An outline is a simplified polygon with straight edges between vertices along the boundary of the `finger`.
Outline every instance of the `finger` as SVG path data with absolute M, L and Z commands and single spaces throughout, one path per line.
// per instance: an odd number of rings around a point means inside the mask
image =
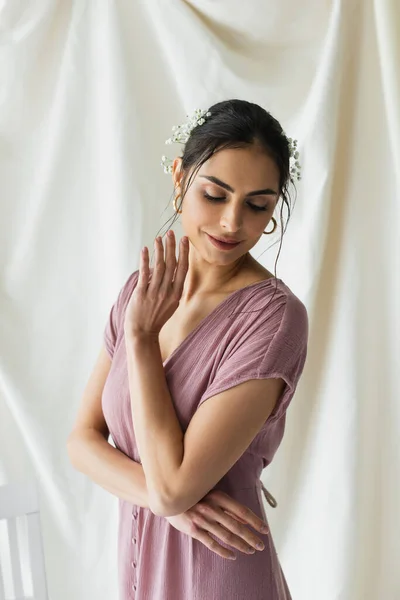
M 142 291 L 146 291 L 148 286 L 149 278 L 149 255 L 147 245 L 142 250 L 140 256 L 139 275 L 138 277 L 137 288 Z
M 254 554 L 256 550 L 261 550 L 256 547 L 260 540 L 245 527 L 241 525 L 234 519 L 226 515 L 223 516 L 213 509 L 214 514 L 207 513 L 206 517 L 202 514 L 197 513 L 193 518 L 196 526 L 212 533 L 228 545 L 246 554 Z
M 262 533 L 265 534 L 269 533 L 269 528 L 267 524 L 254 513 L 250 509 L 246 509 L 250 512 L 247 518 L 244 518 L 237 514 L 235 514 L 225 509 L 223 510 L 233 518 L 237 519 L 240 522 L 247 525 L 251 525 L 253 528 Z
M 237 519 L 240 522 L 244 524 L 248 524 L 247 521 L 236 515 L 236 516 L 230 513 L 229 511 L 225 510 L 225 512 L 233 518 Z
M 230 532 L 232 532 L 233 536 L 237 536 L 242 539 L 240 539 L 240 543 L 244 543 L 249 545 L 253 551 L 257 550 L 260 551 L 264 550 L 265 544 L 264 540 L 260 538 L 244 525 L 239 523 L 235 517 L 231 517 L 225 513 L 222 519 L 216 517 L 216 521 L 218 521 Z M 228 543 L 232 543 L 231 542 L 228 538 Z
M 242 522 L 244 520 L 246 524 L 248 524 L 258 531 L 264 534 L 270 533 L 268 523 L 265 522 L 249 508 L 246 506 L 241 504 L 230 496 L 219 490 L 218 496 L 211 496 L 207 501 L 229 513 Z
M 194 537 L 212 551 L 218 555 L 224 558 L 236 560 L 236 556 L 233 552 L 226 548 L 221 545 L 215 540 L 205 531 L 199 528 L 198 529 L 196 535 L 192 537 Z
M 179 247 L 179 251 L 178 264 L 176 270 L 175 278 L 173 284 L 174 290 L 179 297 L 181 297 L 183 290 L 185 280 L 188 269 L 189 263 L 189 239 L 185 235 L 180 241 Z
M 196 504 L 196 513 L 199 513 L 214 523 L 219 523 L 235 536 L 229 539 L 224 536 L 223 540 L 237 548 L 237 542 L 240 544 L 239 549 L 243 549 L 243 541 L 253 547 L 254 549 L 262 551 L 265 547 L 257 547 L 260 543 L 264 546 L 264 541 L 257 536 L 249 529 L 245 525 L 254 520 L 246 518 L 246 513 L 253 514 L 258 521 L 259 519 L 250 509 L 238 503 L 226 494 L 226 497 L 219 495 L 218 500 L 209 498 L 204 502 Z M 234 507 L 227 509 L 224 505 L 227 501 Z M 237 540 L 236 536 L 243 539 Z M 241 524 L 244 520 L 246 524 Z M 263 535 L 267 532 L 261 532 Z M 220 533 L 215 533 L 220 536 Z
M 166 260 L 165 279 L 168 287 L 173 283 L 174 275 L 176 267 L 176 257 L 175 253 L 176 243 L 175 235 L 173 230 L 168 230 L 167 234 L 166 251 Z
M 160 287 L 164 278 L 165 269 L 164 254 L 164 249 L 161 237 L 159 236 L 154 240 L 155 257 L 155 261 L 152 278 L 150 284 L 150 289 L 157 291 Z

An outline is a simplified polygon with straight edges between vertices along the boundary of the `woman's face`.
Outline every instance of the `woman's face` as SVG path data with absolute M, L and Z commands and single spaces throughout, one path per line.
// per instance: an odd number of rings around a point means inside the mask
M 191 184 L 180 208 L 183 231 L 202 258 L 214 264 L 225 265 L 236 261 L 250 250 L 257 242 L 266 228 L 272 216 L 278 199 L 279 181 L 279 171 L 274 161 L 256 146 L 241 149 L 225 149 L 218 152 L 203 164 Z M 226 250 L 218 249 L 210 240 L 209 235 L 217 237 L 229 237 L 241 243 Z M 173 164 L 173 177 L 176 188 L 181 179 L 181 158 L 176 158 Z M 178 199 L 178 207 L 182 199 Z M 177 192 L 183 191 L 178 187 Z

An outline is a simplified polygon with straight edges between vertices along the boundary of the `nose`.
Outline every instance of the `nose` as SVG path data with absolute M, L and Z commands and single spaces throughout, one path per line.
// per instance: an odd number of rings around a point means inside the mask
M 235 206 L 232 202 L 230 205 L 226 204 L 223 208 L 220 219 L 221 230 L 223 230 L 226 232 L 234 234 L 241 229 L 243 220 L 242 215 L 242 210 L 239 205 Z

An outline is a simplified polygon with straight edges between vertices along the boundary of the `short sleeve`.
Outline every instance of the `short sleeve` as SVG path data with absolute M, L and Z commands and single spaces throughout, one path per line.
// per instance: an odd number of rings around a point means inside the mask
M 113 359 L 114 353 L 117 343 L 121 336 L 123 327 L 125 311 L 131 295 L 137 282 L 138 276 L 138 269 L 135 272 L 131 273 L 119 292 L 116 300 L 112 306 L 107 319 L 103 336 L 105 347 L 110 358 Z
M 293 294 L 288 294 L 268 319 L 260 319 L 260 323 L 243 342 L 238 344 L 235 351 L 222 360 L 211 383 L 205 391 L 200 400 L 199 405 L 209 398 L 239 384 L 252 379 L 281 378 L 285 381 L 286 385 L 267 422 L 277 421 L 284 414 L 294 394 L 298 382 L 303 370 L 307 354 L 308 332 L 308 316 L 304 304 Z

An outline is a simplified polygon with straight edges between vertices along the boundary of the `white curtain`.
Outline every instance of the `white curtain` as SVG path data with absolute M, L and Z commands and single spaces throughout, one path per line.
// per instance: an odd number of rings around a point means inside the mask
M 231 97 L 259 103 L 279 119 L 288 136 L 298 139 L 303 175 L 276 272 L 306 304 L 311 324 L 306 367 L 288 414 L 285 437 L 271 466 L 263 472 L 263 481 L 280 501 L 275 511 L 266 505 L 276 546 L 294 600 L 397 600 L 400 596 L 399 556 L 400 316 L 400 0 L 218 0 L 62 0 L 0 1 L 0 30 L 1 322 L 0 483 L 36 478 L 41 492 L 43 536 L 51 600 L 107 600 L 117 597 L 117 499 L 71 467 L 66 452 L 66 439 L 74 422 L 81 395 L 102 343 L 102 335 L 109 309 L 128 274 L 137 269 L 140 249 L 151 245 L 156 234 L 173 214 L 171 176 L 164 174 L 159 160 L 180 147 L 164 145 L 173 125 L 185 122 L 185 114 Z M 256 246 L 251 254 L 273 272 L 280 231 Z

